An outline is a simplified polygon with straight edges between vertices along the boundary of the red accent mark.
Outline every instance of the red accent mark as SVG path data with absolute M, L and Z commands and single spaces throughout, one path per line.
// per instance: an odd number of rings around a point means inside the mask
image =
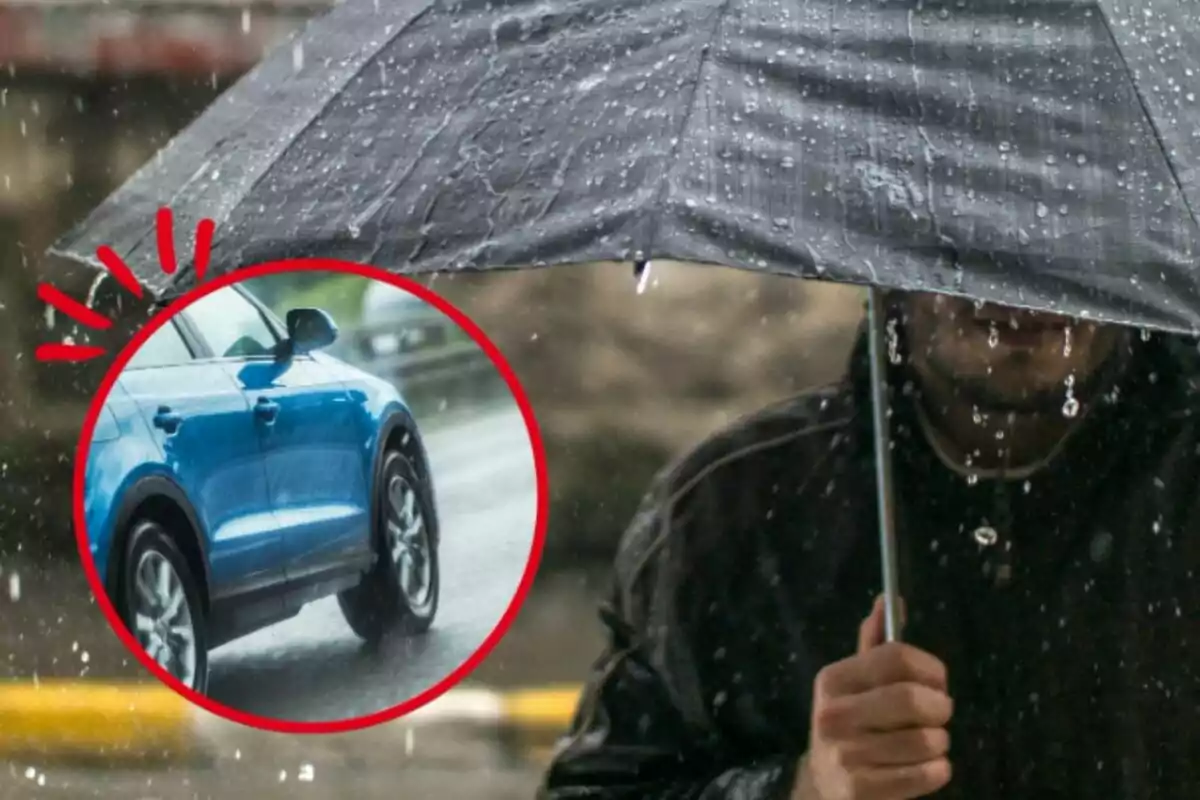
M 79 323 L 100 330 L 105 330 L 111 327 L 112 320 L 70 297 L 56 287 L 46 283 L 41 283 L 36 290 L 38 298 Z
M 130 269 L 116 253 L 107 245 L 98 246 L 96 253 L 98 258 L 114 278 L 128 291 L 138 298 L 143 297 L 143 289 Z
M 170 208 L 163 207 L 158 210 L 156 218 L 157 247 L 160 267 L 165 274 L 174 274 L 177 268 L 177 264 L 174 245 L 173 228 L 173 220 Z
M 214 220 L 205 218 L 200 220 L 197 226 L 193 264 L 193 270 L 195 274 L 195 280 L 197 284 L 203 281 L 210 259 L 212 242 L 215 229 Z
M 35 351 L 35 358 L 41 362 L 76 362 L 94 359 L 106 353 L 106 349 L 100 346 L 88 345 L 78 345 L 58 343 L 40 344 Z

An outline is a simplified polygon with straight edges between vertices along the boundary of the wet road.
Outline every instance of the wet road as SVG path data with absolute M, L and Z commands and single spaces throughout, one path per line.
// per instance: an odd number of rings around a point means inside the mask
M 440 607 L 432 629 L 420 637 L 390 641 L 372 652 L 348 628 L 334 597 L 309 605 L 296 617 L 215 650 L 211 655 L 210 696 L 231 707 L 274 718 L 309 721 L 351 718 L 386 709 L 437 684 L 470 657 L 497 625 L 517 589 L 530 553 L 536 516 L 536 490 L 532 455 L 523 421 L 514 407 L 509 407 L 429 430 L 426 437 L 438 494 L 442 527 Z
M 203 770 L 144 771 L 138 770 L 100 772 L 48 766 L 27 766 L 15 763 L 0 767 L 0 787 L 6 800 L 85 800 L 89 798 L 140 800 L 227 800 L 238 797 L 252 797 L 261 800 L 392 800 L 399 798 L 437 798 L 441 800 L 533 800 L 543 771 L 538 764 L 496 763 L 491 760 L 456 759 L 451 763 L 436 763 L 405 757 L 402 752 L 396 753 L 393 766 L 365 768 L 347 764 L 332 766 L 297 759 L 255 764 L 226 762 Z

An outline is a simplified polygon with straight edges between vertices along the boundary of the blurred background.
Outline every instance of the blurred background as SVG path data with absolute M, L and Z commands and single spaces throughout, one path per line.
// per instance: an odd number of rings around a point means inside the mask
M 29 0 L 0 6 L 0 385 L 0 679 L 64 677 L 145 678 L 95 609 L 78 563 L 69 519 L 72 458 L 85 404 L 104 366 L 40 365 L 31 357 L 36 344 L 64 336 L 34 295 L 37 282 L 48 279 L 80 298 L 93 278 L 48 262 L 42 254 L 51 241 L 116 187 L 230 83 L 327 5 L 296 0 L 134 3 L 127 0 Z M 858 290 L 743 274 L 724 269 L 656 262 L 642 294 L 627 266 L 604 264 L 486 276 L 439 276 L 423 281 L 474 318 L 508 357 L 531 399 L 546 442 L 551 492 L 548 546 L 533 595 L 511 632 L 472 679 L 499 687 L 582 680 L 602 641 L 594 605 L 605 589 L 610 556 L 648 478 L 679 452 L 733 418 L 798 390 L 839 377 L 863 306 Z M 402 303 L 316 286 L 280 286 L 272 302 L 300 304 L 318 292 L 334 313 L 361 313 L 362 334 L 343 337 L 344 355 L 386 370 L 412 340 Z M 487 394 L 474 367 L 452 355 L 462 342 L 452 330 L 430 331 L 442 352 L 419 398 L 423 414 L 456 413 L 467 396 Z M 155 782 L 157 794 L 129 793 L 117 777 L 79 777 L 61 796 L 204 797 L 202 776 L 184 770 Z M 435 781 L 446 797 L 529 796 L 537 777 L 537 765 L 521 765 L 483 787 L 462 783 L 466 754 L 458 767 Z M 0 796 L 27 796 L 3 785 L 29 786 L 21 768 L 0 771 Z M 397 791 L 394 776 L 382 775 L 379 786 Z M 369 775 L 355 789 L 373 797 Z

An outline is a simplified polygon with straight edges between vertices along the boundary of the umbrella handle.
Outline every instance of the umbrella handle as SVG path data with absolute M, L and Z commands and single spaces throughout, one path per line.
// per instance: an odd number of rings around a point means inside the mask
M 889 355 L 888 348 L 888 323 L 883 290 L 873 287 L 869 290 L 868 311 L 871 404 L 873 417 L 879 529 L 885 621 L 885 641 L 899 641 L 901 633 L 901 618 L 897 545 L 896 545 L 890 424 L 888 416 L 888 398 L 887 371 Z

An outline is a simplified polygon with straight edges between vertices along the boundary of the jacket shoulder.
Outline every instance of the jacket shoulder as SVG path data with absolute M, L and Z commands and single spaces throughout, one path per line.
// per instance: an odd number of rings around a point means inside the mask
M 855 416 L 854 396 L 846 384 L 835 384 L 818 388 L 776 403 L 739 419 L 730 425 L 712 434 L 669 466 L 663 475 L 671 497 L 678 499 L 707 480 L 723 482 L 738 478 L 738 473 L 754 472 L 765 461 L 773 461 L 786 451 L 788 456 L 801 455 L 813 448 L 820 451 L 833 438 L 843 435 Z M 795 467 L 803 469 L 803 462 Z
M 722 498 L 727 505 L 720 515 L 726 522 L 739 516 L 737 505 L 751 516 L 761 511 L 761 497 L 782 474 L 803 481 L 838 442 L 845 439 L 857 412 L 854 395 L 849 385 L 842 382 L 814 389 L 771 405 L 743 417 L 712 434 L 661 470 L 651 484 L 622 540 L 616 562 L 617 574 L 631 583 L 681 527 L 692 497 Z

